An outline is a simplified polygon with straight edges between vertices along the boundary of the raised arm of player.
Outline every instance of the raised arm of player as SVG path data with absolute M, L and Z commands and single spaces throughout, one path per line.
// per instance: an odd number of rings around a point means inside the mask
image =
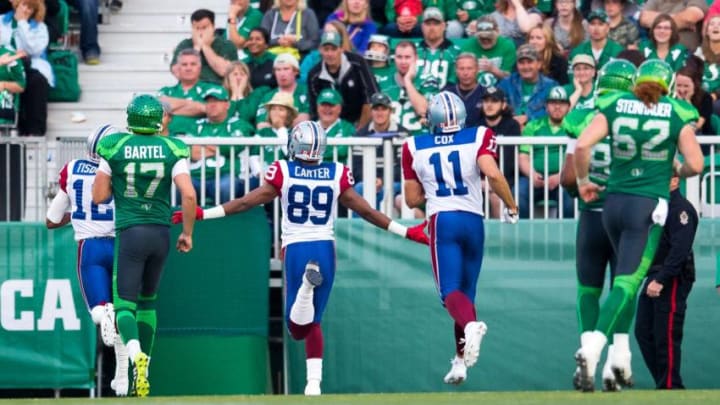
M 61 170 L 59 176 L 59 188 L 48 209 L 46 216 L 46 225 L 48 229 L 60 228 L 70 222 L 71 218 L 70 213 L 66 211 L 71 207 L 71 201 L 66 191 L 67 183 L 67 163 Z
M 684 162 L 678 167 L 677 172 L 681 178 L 691 177 L 702 172 L 704 165 L 704 158 L 700 147 L 697 141 L 693 127 L 689 125 L 685 125 L 681 130 L 678 140 L 678 149 L 684 158 Z

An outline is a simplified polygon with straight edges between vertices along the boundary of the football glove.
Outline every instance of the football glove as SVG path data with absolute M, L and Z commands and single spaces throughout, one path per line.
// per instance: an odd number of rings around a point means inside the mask
M 413 241 L 426 245 L 429 245 L 429 239 L 427 235 L 424 231 L 424 229 L 427 224 L 427 219 L 420 224 L 407 228 L 406 238 Z
M 508 208 L 504 208 L 503 211 L 501 222 L 506 222 L 512 224 L 517 224 L 518 220 L 518 212 L 516 211 L 511 212 Z
M 183 222 L 183 214 L 182 210 L 178 210 L 174 212 L 173 213 L 171 219 L 172 223 L 174 224 L 178 224 Z M 200 207 L 196 207 L 196 220 L 203 220 L 204 218 L 204 210 Z

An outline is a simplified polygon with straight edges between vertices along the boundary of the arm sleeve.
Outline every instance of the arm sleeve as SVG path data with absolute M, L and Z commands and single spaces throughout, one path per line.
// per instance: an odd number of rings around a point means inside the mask
M 317 17 L 311 9 L 307 8 L 302 12 L 301 35 L 302 37 L 296 44 L 297 49 L 304 53 L 316 48 L 319 41 L 319 34 Z
M 284 181 L 280 163 L 277 161 L 271 165 L 267 168 L 264 177 L 265 181 L 274 187 L 279 195 L 281 195 L 282 186 Z
M 97 170 L 106 174 L 110 176 L 112 175 L 112 170 L 108 162 L 103 158 L 101 158 L 100 161 L 99 165 Z
M 47 26 L 43 23 L 39 21 L 33 29 L 27 21 L 19 21 L 16 31 L 18 34 L 18 43 L 16 48 L 19 50 L 25 50 L 30 56 L 35 57 L 41 56 L 46 50 L 49 43 L 49 36 Z
M 65 164 L 64 166 L 59 173 L 59 179 L 58 181 L 60 189 L 61 190 L 66 193 L 67 193 L 68 170 L 68 164 Z
M 340 194 L 342 194 L 348 189 L 352 187 L 355 183 L 353 175 L 351 170 L 345 165 L 341 165 L 342 169 L 342 174 L 340 180 Z
M 172 169 L 172 178 L 174 179 L 177 175 L 184 174 L 190 174 L 189 167 L 188 159 L 186 158 L 182 158 L 184 159 L 179 159 L 175 164 Z
M 416 173 L 413 168 L 413 162 L 414 158 L 412 154 L 409 149 L 407 141 L 402 146 L 402 168 L 403 178 L 406 180 L 418 180 L 418 177 Z
M 691 252 L 694 239 L 697 227 L 697 216 L 692 212 L 687 211 L 693 207 L 687 207 L 684 205 L 677 209 L 672 210 L 668 218 L 668 223 L 666 223 L 666 230 L 669 241 L 669 251 L 664 261 L 662 268 L 655 277 L 655 280 L 664 285 L 673 278 L 680 275 Z
M 64 190 L 59 190 L 55 197 L 53 199 L 48 209 L 46 216 L 47 219 L 56 224 L 59 224 L 62 220 L 64 215 L 67 210 L 71 205 L 70 197 L 66 193 Z
M 485 128 L 485 132 L 482 136 L 482 141 L 479 149 L 478 150 L 476 158 L 478 158 L 483 155 L 489 155 L 496 160 L 498 159 L 496 138 L 495 134 L 493 130 L 489 128 Z M 482 127 L 477 129 L 480 131 Z

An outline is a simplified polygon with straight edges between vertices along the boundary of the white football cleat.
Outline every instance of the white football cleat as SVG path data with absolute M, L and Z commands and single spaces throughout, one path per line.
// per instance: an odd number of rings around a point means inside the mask
M 632 377 L 631 360 L 631 355 L 630 351 L 622 352 L 615 350 L 609 358 L 609 362 L 611 363 L 611 369 L 618 384 L 624 387 L 631 387 L 635 384 Z
M 458 385 L 462 384 L 466 380 L 467 374 L 467 368 L 465 365 L 463 358 L 456 356 L 451 360 L 451 368 L 444 378 L 444 382 L 447 384 Z
M 464 363 L 467 368 L 474 366 L 479 356 L 480 347 L 483 337 L 487 331 L 487 327 L 485 323 L 481 321 L 474 321 L 467 324 L 464 329 L 465 337 L 465 343 L 463 357 Z
M 115 376 L 110 385 L 115 392 L 116 396 L 127 396 L 129 391 L 128 362 L 128 354 L 127 347 L 122 342 L 121 338 L 118 334 L 114 345 L 116 362 Z
M 304 392 L 304 395 L 309 396 L 317 396 L 321 395 L 320 380 L 316 379 L 308 379 L 307 382 Z
M 306 266 L 304 276 L 303 284 L 307 285 L 309 288 L 313 288 L 317 287 L 321 285 L 323 281 L 323 277 L 320 271 L 318 262 L 314 261 L 309 261 Z
M 115 343 L 117 335 L 115 324 L 115 317 L 113 305 L 112 303 L 108 303 L 104 305 L 105 311 L 100 321 L 100 328 L 101 336 L 103 343 L 107 346 L 112 347 Z
M 610 344 L 608 347 L 606 360 L 603 369 L 602 373 L 603 391 L 608 392 L 617 392 L 621 390 L 620 386 L 617 382 L 611 366 L 613 365 L 611 360 L 613 356 L 614 346 Z

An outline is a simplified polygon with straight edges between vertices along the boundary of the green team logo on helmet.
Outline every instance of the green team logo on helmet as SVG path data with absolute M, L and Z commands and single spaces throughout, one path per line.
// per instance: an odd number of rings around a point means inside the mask
M 142 94 L 134 97 L 127 107 L 127 124 L 129 129 L 134 132 L 140 134 L 155 134 L 162 128 L 163 107 L 159 100 L 154 96 L 147 94 Z
M 605 64 L 598 73 L 596 84 L 596 89 L 599 94 L 612 90 L 625 91 L 631 91 L 633 86 L 633 82 L 637 69 L 632 63 L 624 59 L 613 59 Z
M 492 73 L 486 72 L 482 72 L 478 75 L 477 79 L 478 83 L 479 84 L 484 87 L 491 87 L 496 85 L 498 81 L 496 77 Z
M 554 86 L 550 91 L 546 100 L 548 101 L 556 101 L 565 102 L 569 103 L 569 97 L 564 87 L 560 86 Z
M 637 85 L 643 83 L 655 83 L 659 85 L 668 93 L 674 82 L 674 73 L 672 67 L 664 61 L 657 59 L 652 59 L 644 62 L 638 67 L 635 77 L 634 84 Z

